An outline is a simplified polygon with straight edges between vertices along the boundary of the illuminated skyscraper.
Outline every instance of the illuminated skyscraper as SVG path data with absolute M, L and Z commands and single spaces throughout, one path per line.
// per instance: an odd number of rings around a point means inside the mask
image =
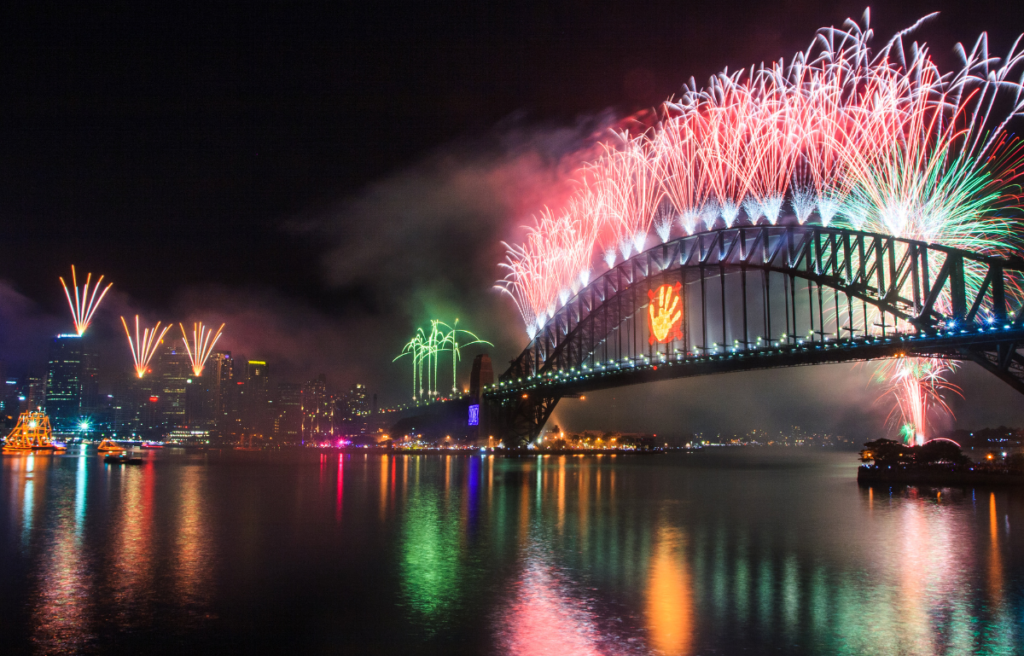
M 186 401 L 187 382 L 192 376 L 191 364 L 182 340 L 165 339 L 159 348 L 157 358 L 156 378 L 151 397 L 156 397 L 160 428 L 165 433 L 187 427 L 188 422 Z
M 210 354 L 205 364 L 202 374 L 196 378 L 193 373 L 187 381 L 187 423 L 191 430 L 217 431 L 225 421 L 225 397 L 228 392 L 232 376 L 230 352 L 218 351 Z
M 81 418 L 91 415 L 98 405 L 98 380 L 96 356 L 88 339 L 73 334 L 64 334 L 55 336 L 51 344 L 45 386 L 45 408 L 55 429 L 65 431 L 75 430 Z
M 362 384 L 354 384 L 340 401 L 338 428 L 343 435 L 350 437 L 362 435 L 366 432 L 367 420 L 370 415 L 370 405 L 366 386 Z
M 302 417 L 301 438 L 303 442 L 315 441 L 332 438 L 334 431 L 334 406 L 333 399 L 327 392 L 325 374 L 320 374 L 317 378 L 306 383 L 302 388 Z
M 297 443 L 301 441 L 302 418 L 302 386 L 294 383 L 280 383 L 277 387 L 277 396 L 274 411 L 275 415 L 275 422 L 274 433 L 277 439 L 287 443 Z
M 243 405 L 243 425 L 246 430 L 258 437 L 268 437 L 273 431 L 272 402 L 269 367 L 265 361 L 253 360 L 247 360 L 246 367 L 245 401 Z

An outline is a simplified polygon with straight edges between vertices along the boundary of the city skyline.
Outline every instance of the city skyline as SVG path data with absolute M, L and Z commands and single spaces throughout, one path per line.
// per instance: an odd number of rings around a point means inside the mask
M 741 7 L 750 20 L 737 21 L 701 14 L 734 42 L 725 54 L 697 33 L 678 16 L 661 12 L 658 21 L 642 12 L 616 27 L 632 35 L 650 33 L 649 42 L 631 37 L 625 49 L 608 47 L 606 14 L 577 26 L 549 47 L 573 63 L 574 76 L 549 71 L 542 56 L 533 55 L 509 92 L 494 87 L 477 68 L 443 58 L 441 36 L 426 34 L 434 54 L 453 66 L 470 66 L 465 92 L 474 100 L 462 108 L 443 68 L 441 92 L 417 85 L 414 106 L 430 107 L 428 121 L 403 106 L 398 117 L 375 117 L 370 133 L 416 135 L 413 140 L 391 139 L 383 151 L 370 139 L 348 154 L 316 143 L 334 144 L 346 133 L 330 126 L 355 123 L 349 90 L 336 76 L 373 80 L 373 47 L 346 69 L 346 60 L 328 46 L 307 78 L 260 77 L 269 62 L 259 54 L 240 71 L 232 58 L 241 36 L 214 45 L 198 34 L 181 41 L 207 47 L 210 79 L 189 78 L 196 105 L 175 130 L 181 149 L 147 126 L 156 100 L 179 97 L 176 91 L 139 84 L 129 69 L 89 66 L 89 79 L 106 82 L 117 91 L 102 106 L 123 105 L 128 127 L 145 138 L 125 144 L 103 114 L 73 108 L 57 111 L 50 126 L 66 132 L 70 161 L 25 186 L 12 177 L 0 214 L 14 220 L 6 269 L 0 275 L 0 354 L 10 371 L 27 375 L 30 363 L 45 357 L 51 335 L 70 331 L 56 279 L 72 261 L 115 282 L 91 329 L 106 352 L 118 353 L 119 317 L 139 314 L 146 320 L 228 323 L 222 347 L 235 353 L 261 353 L 289 381 L 308 380 L 324 370 L 343 386 L 361 381 L 379 391 L 382 405 L 404 401 L 404 376 L 384 364 L 413 328 L 430 316 L 462 316 L 497 346 L 488 350 L 499 374 L 524 345 L 512 307 L 488 292 L 504 239 L 517 238 L 524 216 L 560 193 L 558 172 L 575 163 L 594 132 L 676 93 L 688 75 L 708 76 L 727 62 L 769 61 L 802 46 L 813 29 L 861 14 L 862 6 L 844 6 L 792 13 L 781 22 L 772 6 Z M 763 421 L 783 425 L 801 407 L 822 430 L 838 430 L 837 422 L 860 421 L 862 432 L 879 425 L 887 411 L 874 405 L 867 372 L 835 366 L 824 371 L 779 373 L 790 392 L 771 391 L 772 403 L 761 402 L 761 385 L 748 378 L 712 378 L 649 392 L 679 400 L 617 419 L 604 403 L 595 403 L 578 421 L 670 426 L 687 421 L 686 430 L 708 429 L 707 400 L 735 395 L 747 398 Z M 873 24 L 881 35 L 911 23 L 928 10 L 940 9 L 939 16 L 920 29 L 939 59 L 949 60 L 953 44 L 988 28 L 995 50 L 1003 50 L 1019 26 L 999 3 L 969 12 L 953 3 L 873 8 Z M 29 129 L 39 119 L 26 109 L 52 102 L 55 87 L 80 100 L 97 99 L 86 86 L 65 77 L 61 52 L 46 54 L 36 80 L 9 73 L 16 98 L 5 130 Z M 969 365 L 956 375 L 968 398 L 952 403 L 959 422 L 975 427 L 1007 404 L 998 384 L 975 374 Z M 250 143 L 231 128 L 238 116 L 223 114 L 226 89 L 210 80 L 232 80 L 235 105 L 260 113 L 258 139 Z M 287 89 L 314 129 L 271 122 L 274 93 Z M 24 32 L 8 40 L 15 60 L 40 56 L 30 19 Z M 187 78 L 188 67 L 172 58 L 154 63 L 154 80 Z M 6 155 L 9 171 L 18 157 L 38 167 L 29 144 L 13 137 Z M 589 40 L 598 63 L 584 68 L 568 46 Z M 78 172 L 99 167 L 109 173 L 90 195 Z M 487 31 L 514 34 L 539 25 L 505 26 L 482 19 Z M 206 184 L 180 172 L 184 163 L 196 163 Z M 245 180 L 210 186 L 215 170 Z M 312 43 L 331 44 L 330 26 L 311 35 Z M 45 258 L 31 248 L 45 231 L 48 246 Z M 470 41 L 473 51 L 489 58 L 486 40 Z M 93 61 L 107 65 L 113 53 L 100 47 Z M 200 137 L 213 138 L 219 147 L 207 154 Z M 110 38 L 124 37 L 125 27 L 107 26 Z M 36 146 L 44 153 L 55 147 L 48 136 Z M 92 45 L 91 38 L 75 34 L 76 45 Z M 201 119 L 212 121 L 201 129 L 186 127 Z M 145 53 L 148 45 L 132 41 L 132 49 Z M 160 46 L 158 53 L 172 54 L 178 46 Z M 315 173 L 304 182 L 295 181 L 300 172 Z M 552 21 L 572 16 L 555 9 Z M 408 82 L 411 68 L 394 73 Z M 292 144 L 290 129 L 305 135 Z M 622 392 L 642 400 L 646 392 Z

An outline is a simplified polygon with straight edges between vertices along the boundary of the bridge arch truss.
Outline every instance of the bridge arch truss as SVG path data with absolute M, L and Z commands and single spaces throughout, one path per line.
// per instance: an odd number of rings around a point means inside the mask
M 559 399 L 589 391 L 656 380 L 744 370 L 915 355 L 974 361 L 1024 394 L 1024 357 L 1017 350 L 1024 345 L 1024 299 L 1021 295 L 1024 259 L 994 257 L 886 235 L 813 225 L 740 226 L 698 233 L 656 246 L 625 260 L 598 277 L 559 308 L 485 396 L 491 432 L 502 434 L 506 441 L 525 441 L 537 436 Z M 654 339 L 647 317 L 652 298 L 665 284 L 678 291 L 683 310 L 678 333 L 668 340 Z

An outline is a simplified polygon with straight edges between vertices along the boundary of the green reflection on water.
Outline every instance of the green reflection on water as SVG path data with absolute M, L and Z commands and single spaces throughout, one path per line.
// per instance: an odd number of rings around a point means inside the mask
M 456 517 L 447 518 L 438 493 L 417 490 L 410 495 L 407 507 L 401 543 L 401 564 L 403 592 L 408 602 L 420 615 L 426 626 L 434 626 L 434 622 L 443 622 L 457 600 L 458 593 L 460 564 L 459 559 L 459 529 Z

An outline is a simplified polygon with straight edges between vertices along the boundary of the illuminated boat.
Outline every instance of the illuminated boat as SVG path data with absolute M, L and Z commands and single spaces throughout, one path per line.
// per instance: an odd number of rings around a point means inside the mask
M 111 439 L 107 438 L 101 441 L 97 448 L 97 451 L 103 453 L 123 453 L 125 449 Z
M 53 453 L 66 451 L 66 446 L 52 442 L 52 432 L 48 416 L 40 411 L 28 411 L 20 414 L 18 423 L 6 438 L 2 453 L 11 454 L 37 452 L 49 452 Z
M 145 442 L 141 445 L 143 449 L 161 449 L 165 446 L 163 443 L 151 442 Z

